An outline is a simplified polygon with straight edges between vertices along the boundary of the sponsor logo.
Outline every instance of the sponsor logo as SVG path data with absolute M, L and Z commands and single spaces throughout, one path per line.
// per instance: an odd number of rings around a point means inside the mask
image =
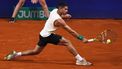
M 43 12 L 42 8 L 38 7 L 22 7 L 18 13 L 16 19 L 19 20 L 27 20 L 25 19 L 30 20 L 28 19 L 33 20 L 46 20 L 47 19 L 44 14 L 44 10 Z M 48 11 L 51 11 L 55 8 L 52 7 L 47 8 L 50 10 Z

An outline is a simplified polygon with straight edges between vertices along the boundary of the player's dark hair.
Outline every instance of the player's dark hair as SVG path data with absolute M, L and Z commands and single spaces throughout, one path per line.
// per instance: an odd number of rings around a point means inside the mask
M 62 8 L 69 5 L 65 4 L 67 3 L 62 2 L 58 4 L 56 8 Z

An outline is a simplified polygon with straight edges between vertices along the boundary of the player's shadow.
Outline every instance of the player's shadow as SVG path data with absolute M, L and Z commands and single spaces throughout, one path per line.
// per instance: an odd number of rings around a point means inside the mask
M 24 59 L 21 59 L 17 60 L 12 60 L 15 62 L 28 63 L 43 64 L 53 64 L 66 65 L 75 65 L 75 61 L 69 60 L 24 60 L 26 59 L 22 60 Z

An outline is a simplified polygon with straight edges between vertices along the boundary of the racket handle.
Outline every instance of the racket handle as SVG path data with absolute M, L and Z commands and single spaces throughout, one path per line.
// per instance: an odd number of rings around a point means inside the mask
M 88 42 L 93 42 L 97 40 L 94 38 L 90 39 L 88 39 Z

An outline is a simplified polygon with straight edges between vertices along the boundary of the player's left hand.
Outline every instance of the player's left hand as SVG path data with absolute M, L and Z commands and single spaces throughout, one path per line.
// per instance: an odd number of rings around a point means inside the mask
M 72 16 L 70 14 L 67 14 L 60 16 L 65 19 L 70 19 Z

